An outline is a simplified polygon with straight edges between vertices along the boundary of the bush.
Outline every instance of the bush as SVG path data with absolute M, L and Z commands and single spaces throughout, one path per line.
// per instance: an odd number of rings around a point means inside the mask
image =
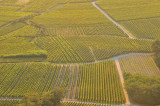
M 127 89 L 129 96 L 131 99 L 132 100 L 137 103 L 142 104 L 152 105 L 156 105 L 160 104 L 160 77 L 145 76 L 138 74 L 133 75 L 128 73 L 125 73 L 124 76 L 126 89 Z
M 155 41 L 152 45 L 152 50 L 154 53 L 154 59 L 158 67 L 160 67 L 160 41 L 156 40 L 158 41 Z
M 45 92 L 41 95 L 37 93 L 33 93 L 28 95 L 29 96 L 25 96 L 21 101 L 21 105 L 20 103 L 19 106 L 58 106 L 60 105 L 60 101 L 63 99 L 64 95 L 64 89 L 56 87 L 57 88 L 55 88 L 51 91 Z

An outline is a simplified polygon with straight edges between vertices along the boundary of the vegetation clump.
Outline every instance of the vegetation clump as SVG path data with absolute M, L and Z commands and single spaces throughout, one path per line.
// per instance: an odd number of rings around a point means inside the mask
M 158 67 L 160 67 L 160 41 L 156 40 L 152 45 L 152 50 L 154 53 L 154 59 Z
M 20 103 L 19 106 L 58 106 L 60 105 L 60 101 L 63 99 L 64 95 L 64 89 L 62 88 L 57 87 L 55 88 L 51 91 L 45 92 L 42 94 L 41 95 L 37 93 L 33 93 L 29 95 L 24 97 L 21 101 L 21 105 Z
M 140 74 L 136 74 L 124 73 L 124 76 L 126 88 L 128 92 L 130 99 L 137 103 L 142 104 L 152 105 L 156 105 L 160 104 L 160 77 L 146 76 L 144 76 Z

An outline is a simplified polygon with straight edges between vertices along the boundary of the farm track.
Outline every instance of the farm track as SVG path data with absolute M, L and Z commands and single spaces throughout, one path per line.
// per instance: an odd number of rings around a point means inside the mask
M 93 1 L 92 3 L 94 7 L 95 7 L 102 13 L 112 22 L 121 29 L 124 33 L 128 35 L 129 38 L 134 39 L 135 39 L 133 35 L 127 30 L 117 22 L 107 13 L 96 4 L 96 1 Z
M 128 94 L 125 88 L 123 75 L 120 64 L 119 63 L 118 59 L 115 60 L 115 61 L 119 75 L 122 87 L 125 97 L 126 101 L 126 105 L 130 105 L 130 102 Z

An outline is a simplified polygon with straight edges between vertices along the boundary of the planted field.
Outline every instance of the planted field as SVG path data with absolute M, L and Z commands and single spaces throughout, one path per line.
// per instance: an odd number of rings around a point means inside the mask
M 0 101 L 0 105 L 5 106 L 14 106 L 15 104 L 15 106 L 20 102 L 18 101 L 12 100 L 10 101 Z
M 12 62 L 29 61 L 41 61 L 45 59 L 47 54 L 47 52 L 42 50 L 35 45 L 34 43 L 30 43 L 30 41 L 33 39 L 29 38 L 22 38 L 24 37 L 19 38 L 15 37 L 11 37 L 5 40 L 0 41 L 0 62 Z
M 88 101 L 101 103 L 116 104 L 121 104 L 125 103 L 125 100 L 122 88 L 121 89 L 121 85 L 116 67 L 113 61 L 108 61 L 110 62 L 94 64 L 89 65 L 85 65 L 81 67 L 80 68 L 78 76 L 78 81 L 76 87 L 76 99 L 80 100 L 81 101 Z
M 68 37 L 56 36 L 54 37 L 39 37 L 35 39 L 35 43 L 48 52 L 48 61 L 62 63 L 67 63 L 67 62 L 71 63 L 88 62 L 95 61 L 94 57 L 95 58 L 99 60 L 107 59 L 107 58 L 115 56 L 123 53 L 134 52 L 150 52 L 151 50 L 151 48 L 150 47 L 152 42 L 150 41 L 138 40 L 134 40 L 127 38 L 120 37 L 106 36 L 72 36 Z
M 106 104 L 102 104 L 90 103 L 82 102 L 84 103 L 80 102 L 73 102 L 67 101 L 69 102 L 62 102 L 60 103 L 64 106 L 102 106 Z
M 0 17 L 0 22 L 6 22 L 6 23 L 18 20 L 19 19 L 25 18 L 25 17 L 33 15 L 33 13 L 25 12 L 9 11 L 0 11 L 1 17 L 0 15 L 1 19 Z
M 37 92 L 41 93 L 52 89 L 57 86 L 59 86 L 63 88 L 65 88 L 65 99 L 83 101 L 89 101 L 101 103 L 117 104 L 121 104 L 125 103 L 125 100 L 119 79 L 118 73 L 115 65 L 113 61 L 106 61 L 108 62 L 86 65 L 52 65 L 48 63 L 29 63 L 7 64 L 0 64 L 0 85 L 1 89 L 0 90 L 0 94 L 1 96 L 5 96 L 20 97 L 32 92 Z
M 101 24 L 96 24 L 92 25 L 83 25 L 77 26 L 79 25 L 75 26 L 59 27 L 51 28 L 53 27 L 49 28 L 46 28 L 42 30 L 43 35 L 48 36 L 54 36 L 58 35 L 65 36 L 73 36 L 77 35 L 75 36 L 91 35 L 106 35 L 121 36 L 126 36 L 123 32 L 119 30 L 119 28 L 113 25 Z
M 69 0 L 40 0 L 42 1 L 36 0 L 32 0 L 31 2 L 30 0 L 30 3 L 20 11 L 31 12 L 43 12 L 49 10 L 51 8 L 52 8 L 61 3 L 65 3 Z
M 160 75 L 160 71 L 159 69 L 155 63 L 152 57 L 150 56 L 144 56 L 138 55 L 140 56 L 130 56 L 124 57 L 120 59 L 120 64 L 123 72 L 128 72 L 134 74 L 138 73 L 139 74 L 153 76 L 158 76 Z
M 106 34 L 121 36 L 126 36 L 119 28 L 112 23 L 101 13 L 94 7 L 93 7 L 91 3 L 70 3 L 59 7 L 45 14 L 43 14 L 34 18 L 33 21 L 38 24 L 45 26 L 44 34 L 47 35 L 63 35 L 67 36 L 72 35 L 108 35 Z M 53 22 L 50 22 L 51 21 Z
M 160 18 L 150 18 L 148 19 L 141 19 L 135 20 L 125 21 L 121 21 L 120 24 L 122 25 L 137 38 L 146 39 L 144 38 L 151 39 L 160 39 Z
M 22 28 L 20 28 L 5 35 L 5 36 L 9 36 L 12 37 L 10 36 L 15 37 L 32 37 L 30 38 L 35 37 L 36 37 L 39 31 L 39 28 L 38 28 L 31 26 L 27 25 L 29 26 L 25 26 Z
M 21 98 L 34 93 L 44 94 L 40 101 L 42 102 L 47 100 L 46 96 L 52 96 L 46 91 L 50 91 L 57 87 L 64 88 L 64 93 L 63 100 L 60 102 L 65 106 L 89 106 L 112 105 L 125 105 L 129 106 L 133 104 L 126 90 L 125 79 L 122 74 L 126 72 L 131 73 L 131 75 L 135 75 L 137 73 L 149 76 L 160 76 L 160 71 L 153 59 L 149 54 L 153 51 L 153 48 L 158 48 L 158 40 L 153 47 L 154 39 L 160 39 L 160 2 L 156 0 L 100 0 L 96 1 L 92 0 L 0 0 L 0 104 L 5 106 L 13 105 L 19 102 L 19 101 L 13 98 Z M 153 88 L 157 92 L 159 92 L 158 83 L 155 87 L 153 82 Z M 148 91 L 142 93 L 152 94 L 152 91 L 147 88 Z M 135 53 L 143 54 L 145 55 L 129 55 Z M 131 84 L 133 89 L 133 95 L 136 87 Z M 1 101 L 4 98 L 8 98 L 7 101 Z M 141 83 L 142 91 L 144 88 L 143 83 Z M 143 99 L 150 96 L 144 96 Z M 58 96 L 54 95 L 54 99 Z
M 109 0 L 99 0 L 95 3 L 97 4 L 103 9 L 112 17 L 117 21 L 123 20 L 127 20 L 143 18 L 154 17 L 158 17 L 160 16 L 160 12 L 159 8 L 160 6 L 160 2 L 157 0 L 152 1 L 150 0 L 133 0 L 135 1 L 127 0 L 111 0 L 113 1 Z
M 21 28 L 24 27 L 26 25 L 22 23 L 11 24 L 12 25 L 6 26 L 0 29 L 0 32 L 2 32 L 0 33 L 0 36 L 6 35 L 5 34 L 9 33 Z M 2 38 L 2 37 L 1 38 Z
M 113 25 L 109 20 L 95 8 L 93 7 L 91 3 L 69 3 L 71 4 L 66 4 L 58 8 L 40 16 L 34 18 L 33 21 L 39 24 L 41 24 L 47 27 L 51 27 L 64 26 L 69 26 L 86 25 L 90 24 L 107 23 Z M 51 22 L 50 23 L 50 18 L 53 21 Z M 48 18 L 49 17 L 50 17 L 49 19 Z

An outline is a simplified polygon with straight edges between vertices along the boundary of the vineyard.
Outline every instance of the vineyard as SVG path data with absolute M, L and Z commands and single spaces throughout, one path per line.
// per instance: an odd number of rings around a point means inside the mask
M 86 65 L 54 65 L 47 63 L 29 63 L 7 64 L 0 64 L 1 73 L 0 82 L 0 95 L 3 96 L 16 97 L 20 97 L 32 92 L 37 92 L 41 93 L 52 89 L 57 86 L 59 86 L 66 89 L 65 90 L 66 94 L 65 99 L 68 100 L 89 101 L 101 103 L 116 104 L 121 104 L 125 103 L 125 99 L 122 90 L 121 85 L 116 67 L 115 66 L 114 61 L 109 61 L 101 63 Z
M 38 24 L 45 26 L 44 34 L 47 35 L 66 35 L 64 36 L 70 35 L 68 36 L 75 35 L 109 35 L 126 36 L 120 29 L 108 20 L 107 19 L 104 15 L 100 13 L 97 9 L 93 7 L 91 3 L 70 3 L 59 7 L 45 14 L 43 14 L 34 18 L 32 21 Z M 48 20 L 48 17 L 50 17 L 50 20 Z M 49 21 L 52 20 L 52 23 Z M 88 14 L 89 13 L 91 14 Z M 55 20 L 57 21 L 54 21 Z
M 120 59 L 120 64 L 122 68 L 123 73 L 124 72 L 127 72 L 135 74 L 137 73 L 139 74 L 153 76 L 158 76 L 160 75 L 160 71 L 158 67 L 156 65 L 152 57 L 150 56 L 144 56 L 138 55 L 140 56 L 131 56 L 125 57 Z
M 151 39 L 160 39 L 160 18 L 151 18 L 149 19 L 141 19 L 137 20 L 125 21 L 121 21 L 120 24 L 121 24 L 125 27 L 132 33 L 133 33 L 136 38 L 146 39 L 144 38 Z
M 99 60 L 101 60 L 109 58 L 123 53 L 134 52 L 149 52 L 151 51 L 151 47 L 150 49 L 152 42 L 150 41 L 138 40 L 134 40 L 127 38 L 120 37 L 106 36 L 95 36 L 91 35 L 93 36 L 80 36 L 82 37 L 76 36 L 70 36 L 66 37 L 66 36 L 44 37 L 38 37 L 35 39 L 35 43 L 48 52 L 48 61 L 52 62 L 65 63 L 69 62 L 69 63 L 88 62 L 94 61 L 94 56 Z M 95 55 L 93 55 L 90 49 L 91 47 Z
M 128 20 L 132 20 L 144 18 L 159 17 L 160 15 L 159 9 L 160 3 L 158 0 L 155 0 L 151 2 L 150 0 L 136 0 L 132 1 L 128 0 L 117 0 L 119 1 L 115 0 L 99 0 L 95 3 L 97 4 L 108 13 L 117 21 Z
M 61 102 L 62 106 L 102 106 L 104 105 L 129 106 L 135 103 L 130 100 L 132 92 L 136 92 L 136 89 L 129 94 L 126 82 L 127 76 L 136 75 L 140 74 L 147 77 L 153 77 L 157 78 L 160 74 L 160 70 L 155 63 L 153 56 L 153 48 L 159 48 L 152 46 L 156 39 L 160 39 L 160 2 L 157 0 L 95 0 L 17 0 L 0 0 L 0 106 L 13 106 L 19 103 L 19 99 L 30 94 L 35 93 L 43 94 L 44 93 L 52 90 L 57 87 L 63 88 L 65 93 Z M 158 83 L 155 88 L 157 92 L 159 92 Z M 142 81 L 142 85 L 146 81 Z M 128 80 L 132 82 L 129 78 Z

